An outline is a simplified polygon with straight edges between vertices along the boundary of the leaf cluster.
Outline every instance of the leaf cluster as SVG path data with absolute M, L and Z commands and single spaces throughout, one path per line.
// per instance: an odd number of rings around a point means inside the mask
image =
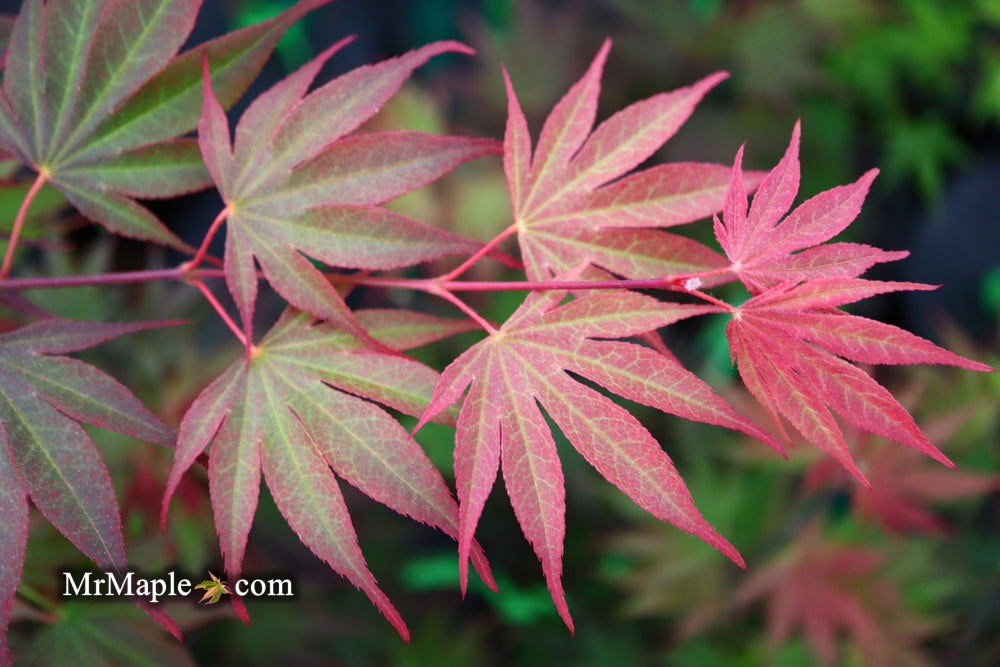
M 341 480 L 397 512 L 437 528 L 458 541 L 460 584 L 465 591 L 469 558 L 486 586 L 497 589 L 484 551 L 474 538 L 480 514 L 500 472 L 522 531 L 538 555 L 554 604 L 570 630 L 574 627 L 561 582 L 567 493 L 554 428 L 605 478 L 650 514 L 702 539 L 743 567 L 741 554 L 703 517 L 667 450 L 609 393 L 679 417 L 733 429 L 784 454 L 788 425 L 867 485 L 835 417 L 950 464 L 896 399 L 854 362 L 873 364 L 933 363 L 992 370 L 895 327 L 846 313 L 840 307 L 874 295 L 931 286 L 866 280 L 860 276 L 874 265 L 906 254 L 831 240 L 855 219 L 877 172 L 817 195 L 792 210 L 799 186 L 798 124 L 784 158 L 769 172 L 743 171 L 741 147 L 732 166 L 688 162 L 658 165 L 630 174 L 659 150 L 727 73 L 634 103 L 593 128 L 609 41 L 551 112 L 534 143 L 507 72 L 508 119 L 503 141 L 406 131 L 364 132 L 363 127 L 418 68 L 439 53 L 472 51 L 456 41 L 434 43 L 311 88 L 322 66 L 351 40 L 341 40 L 252 101 L 231 133 L 226 110 L 246 89 L 286 28 L 326 0 L 303 0 L 276 17 L 177 54 L 197 16 L 199 0 L 28 0 L 13 24 L 0 96 L 0 146 L 37 175 L 14 222 L 1 279 L 4 304 L 38 321 L 0 335 L 0 513 L 9 518 L 0 527 L 0 633 L 5 634 L 28 540 L 28 501 L 102 569 L 127 568 L 118 506 L 106 467 L 80 421 L 173 449 L 174 463 L 161 504 L 164 531 L 171 498 L 192 464 L 207 465 L 212 508 L 227 579 L 239 578 L 263 478 L 284 519 L 310 550 L 364 593 L 405 639 L 410 631 L 367 565 L 341 491 Z M 231 328 L 244 353 L 201 390 L 174 430 L 161 423 L 127 388 L 95 367 L 66 356 L 124 334 L 173 323 L 110 324 L 56 319 L 25 300 L 7 275 L 32 201 L 44 185 L 56 189 L 81 215 L 115 233 L 188 251 L 194 258 L 174 269 L 93 277 L 91 281 L 179 279 L 198 289 Z M 502 154 L 513 223 L 486 244 L 385 208 L 387 201 L 428 185 L 468 160 Z M 728 344 L 744 384 L 768 413 L 778 437 L 737 410 L 675 357 L 657 331 L 687 317 L 726 315 Z M 135 200 L 175 196 L 213 185 L 225 201 L 198 249 L 188 247 Z M 342 292 L 355 286 L 412 289 L 447 300 L 468 318 L 448 319 L 403 309 L 351 309 Z M 457 503 L 441 473 L 395 416 L 396 412 L 456 427 L 454 461 Z M 464 290 L 494 291 L 513 288 L 531 290 L 521 305 L 500 326 L 486 320 L 455 294 Z M 472 328 L 488 334 L 438 372 L 405 352 Z M 526 280 L 500 284 L 457 279 L 486 256 L 523 269 Z M 289 307 L 262 338 L 254 329 L 262 279 Z M 467 258 L 444 275 L 427 278 L 370 275 L 458 256 Z M 720 251 L 663 229 L 712 217 Z M 730 282 L 742 283 L 752 298 L 736 307 L 705 290 Z M 222 277 L 241 320 L 236 323 L 204 281 Z M 212 604 L 230 591 L 214 576 L 199 586 Z M 227 241 L 221 261 L 206 252 L 214 235 L 224 227 Z M 512 234 L 518 236 L 519 261 L 497 249 Z M 159 607 L 144 610 L 177 635 L 179 628 Z M 250 622 L 243 600 L 229 594 L 239 616 Z

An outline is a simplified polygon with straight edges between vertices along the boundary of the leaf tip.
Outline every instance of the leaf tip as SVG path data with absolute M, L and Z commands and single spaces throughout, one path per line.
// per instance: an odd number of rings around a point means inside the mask
M 572 619 L 567 610 L 564 616 L 560 610 L 560 615 L 563 621 L 566 625 L 571 635 L 571 636 L 575 636 L 575 626 Z
M 241 597 L 234 594 L 230 596 L 230 598 L 233 609 L 238 618 L 245 624 L 249 626 L 251 623 L 249 615 L 244 602 Z M 231 581 L 233 577 L 227 572 L 227 576 Z
M 738 173 L 742 174 L 742 166 L 743 158 L 747 142 L 743 142 L 738 149 L 736 154 L 734 158 L 733 167 L 734 173 Z M 760 172 L 764 175 L 766 175 L 766 172 Z
M 692 88 L 703 94 L 706 93 L 723 81 L 731 77 L 731 72 L 724 70 L 720 70 L 709 75 L 694 84 Z
M 415 437 L 418 432 L 422 429 L 424 425 L 430 421 L 433 417 L 429 409 L 419 418 L 417 423 L 410 432 L 410 437 Z
M 475 55 L 476 53 L 475 49 L 461 42 L 450 40 L 445 40 L 437 43 L 438 53 L 442 53 L 447 51 L 459 53 L 466 55 Z
M 930 444 L 930 449 L 926 453 L 933 459 L 950 469 L 956 469 L 956 464 L 939 449 Z
M 714 547 L 724 555 L 737 566 L 744 570 L 748 569 L 744 559 L 737 549 L 725 538 L 720 534 L 713 530 L 714 534 L 709 544 Z

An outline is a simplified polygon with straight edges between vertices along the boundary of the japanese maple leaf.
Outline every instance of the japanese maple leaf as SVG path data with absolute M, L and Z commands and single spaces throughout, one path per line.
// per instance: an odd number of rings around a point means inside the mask
M 7 661 L 5 637 L 12 602 L 20 581 L 28 533 L 28 499 L 64 536 L 103 570 L 122 571 L 127 567 L 119 508 L 108 472 L 95 445 L 79 421 L 171 447 L 175 433 L 158 421 L 127 388 L 97 368 L 62 354 L 85 349 L 120 335 L 166 324 L 164 323 L 111 324 L 49 319 L 0 335 L 0 517 L 0 647 L 0 663 Z M 177 627 L 167 615 L 149 606 L 146 612 L 176 635 Z
M 204 604 L 216 604 L 220 600 L 222 595 L 230 595 L 231 591 L 225 582 L 221 581 L 217 576 L 210 572 L 210 580 L 204 580 L 194 587 L 196 589 L 202 589 L 206 591 L 199 601 Z
M 460 508 L 459 561 L 463 588 L 467 577 L 467 559 L 475 528 L 501 463 L 505 484 L 518 521 L 540 559 L 554 603 L 569 629 L 573 627 L 560 580 L 565 521 L 565 496 L 562 471 L 549 427 L 539 408 L 540 403 L 571 443 L 600 473 L 650 513 L 704 539 L 742 566 L 738 552 L 702 518 L 669 456 L 633 416 L 610 399 L 573 379 L 567 370 L 603 386 L 622 397 L 683 417 L 740 430 L 779 448 L 770 436 L 734 411 L 710 387 L 671 359 L 643 345 L 596 339 L 634 336 L 694 315 L 716 311 L 716 307 L 667 303 L 634 292 L 592 293 L 555 308 L 565 292 L 535 293 L 529 296 L 501 328 L 463 354 L 445 369 L 421 423 L 458 400 L 469 386 L 458 420 L 454 458 Z
M 228 123 L 206 73 L 204 109 L 198 132 L 203 157 L 228 208 L 228 230 L 225 255 L 225 278 L 249 333 L 257 290 L 256 258 L 269 282 L 290 304 L 365 337 L 338 293 L 303 253 L 330 266 L 371 270 L 399 268 L 450 255 L 474 252 L 480 245 L 376 205 L 431 182 L 469 159 L 501 151 L 494 140 L 447 137 L 408 131 L 347 135 L 376 113 L 414 70 L 435 55 L 451 51 L 469 53 L 469 48 L 455 42 L 437 42 L 382 63 L 360 67 L 305 95 L 314 77 L 329 57 L 350 41 L 350 37 L 334 45 L 255 100 L 236 127 L 235 146 L 231 148 Z
M 303 0 L 274 18 L 215 39 L 175 57 L 193 27 L 202 0 L 25 0 L 12 31 L 0 100 L 0 144 L 58 188 L 81 213 L 118 234 L 178 246 L 185 245 L 134 199 L 167 198 L 206 187 L 211 183 L 193 139 L 177 139 L 197 126 L 202 53 L 210 54 L 220 98 L 228 106 L 238 98 L 256 76 L 284 31 L 303 15 L 330 0 Z
M 508 118 L 504 143 L 504 164 L 516 228 L 527 274 L 531 280 L 543 280 L 589 259 L 600 268 L 628 278 L 650 278 L 726 267 L 725 257 L 693 240 L 648 228 L 675 226 L 710 216 L 722 208 L 730 169 L 719 164 L 677 163 L 657 166 L 614 181 L 652 156 L 685 122 L 703 96 L 729 74 L 719 71 L 686 88 L 659 94 L 631 105 L 607 119 L 592 132 L 602 71 L 611 44 L 606 41 L 587 71 L 554 108 L 545 123 L 533 152 L 527 124 L 507 74 Z M 754 187 L 762 174 L 746 173 L 746 188 Z
M 314 324 L 312 316 L 289 308 L 248 360 L 238 359 L 198 396 L 181 423 L 174 465 L 164 498 L 162 516 L 164 522 L 170 498 L 185 471 L 209 444 L 209 477 L 211 501 L 228 579 L 239 579 L 246 542 L 256 507 L 261 474 L 281 512 L 297 535 L 314 553 L 365 593 L 404 638 L 409 637 L 406 625 L 367 568 L 334 472 L 372 498 L 403 514 L 458 536 L 458 508 L 442 477 L 407 431 L 371 399 L 409 414 L 419 414 L 426 406 L 438 374 L 414 360 L 374 350 L 345 332 L 326 324 Z M 467 324 L 399 310 L 358 312 L 361 323 L 384 344 L 401 349 L 417 346 L 469 328 Z M 485 557 L 477 547 L 473 556 L 484 582 L 495 588 Z M 246 620 L 246 612 L 238 598 L 233 598 L 239 614 Z
M 831 410 L 858 428 L 909 446 L 953 468 L 947 457 L 928 441 L 905 408 L 884 388 L 863 371 L 844 360 L 876 364 L 934 363 L 984 371 L 994 370 L 988 366 L 959 356 L 897 327 L 846 313 L 835 307 L 880 294 L 903 290 L 927 290 L 935 287 L 916 283 L 870 281 L 857 278 L 823 278 L 799 284 L 785 283 L 754 297 L 735 310 L 727 328 L 727 339 L 744 383 L 781 428 L 781 414 L 808 440 L 822 448 L 867 486 L 868 482 L 856 464 Z
M 870 436 L 852 448 L 873 488 L 868 489 L 855 485 L 850 489 L 852 514 L 861 519 L 881 525 L 885 530 L 898 533 L 912 531 L 941 536 L 947 533 L 948 524 L 931 508 L 933 504 L 980 496 L 1000 487 L 1000 480 L 994 475 L 968 471 L 939 469 L 913 450 L 886 446 Z M 847 475 L 828 460 L 813 466 L 806 475 L 806 489 L 813 490 L 825 482 L 841 483 Z
M 886 251 L 863 244 L 840 242 L 821 245 L 851 224 L 858 214 L 872 182 L 878 173 L 877 169 L 870 170 L 854 183 L 829 189 L 804 202 L 786 217 L 798 191 L 800 172 L 798 156 L 800 124 L 796 122 L 789 146 L 782 160 L 761 181 L 748 212 L 745 182 L 741 167 L 743 147 L 737 153 L 723 211 L 723 221 L 715 220 L 715 234 L 731 263 L 732 270 L 753 294 L 757 294 L 780 283 L 821 278 L 856 278 L 877 263 L 898 260 L 908 256 L 908 251 Z
M 897 587 L 883 573 L 884 554 L 869 548 L 825 540 L 814 523 L 791 547 L 754 572 L 737 588 L 734 605 L 743 606 L 759 599 L 766 599 L 768 635 L 772 644 L 781 645 L 796 630 L 801 631 L 823 665 L 836 662 L 839 635 L 846 634 L 861 650 L 866 664 L 879 665 L 925 664 L 917 658 L 916 645 L 929 626 L 927 622 L 911 615 L 901 602 Z

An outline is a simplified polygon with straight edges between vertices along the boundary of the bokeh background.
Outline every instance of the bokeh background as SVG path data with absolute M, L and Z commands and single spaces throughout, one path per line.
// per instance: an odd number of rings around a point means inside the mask
M 301 546 L 263 490 L 244 572 L 295 577 L 296 599 L 250 602 L 253 627 L 240 624 L 225 606 L 197 607 L 187 600 L 167 604 L 187 632 L 184 646 L 176 645 L 130 605 L 61 603 L 56 570 L 87 564 L 44 520 L 33 523 L 23 593 L 15 608 L 11 644 L 25 664 L 379 665 L 1000 665 L 999 378 L 939 367 L 873 370 L 912 410 L 930 438 L 960 465 L 953 473 L 879 439 L 852 433 L 850 442 L 876 489 L 866 493 L 808 447 L 797 447 L 788 463 L 739 435 L 630 405 L 675 460 L 704 514 L 745 556 L 750 569 L 743 573 L 706 545 L 643 514 L 561 441 L 568 495 L 565 583 L 578 634 L 570 636 L 554 612 L 538 565 L 500 487 L 494 491 L 478 530 L 503 592 L 496 596 L 477 583 L 463 602 L 458 592 L 454 544 L 343 486 L 369 565 L 411 626 L 413 642 L 405 646 L 364 597 Z M 319 80 L 438 39 L 460 39 L 477 49 L 478 56 L 436 58 L 373 120 L 373 126 L 499 137 L 506 117 L 500 63 L 507 64 L 533 132 L 608 36 L 615 40 L 602 87 L 600 118 L 647 95 L 683 86 L 721 68 L 732 72 L 651 163 L 679 160 L 730 162 L 741 142 L 748 141 L 746 166 L 766 170 L 781 156 L 796 118 L 803 119 L 801 200 L 877 166 L 882 170 L 861 216 L 841 239 L 912 251 L 911 258 L 873 270 L 871 277 L 943 283 L 938 292 L 880 297 L 854 311 L 898 324 L 996 367 L 1000 362 L 1000 2 L 984 0 L 336 0 L 291 29 L 253 89 L 231 113 L 339 37 L 356 33 L 359 39 L 327 65 Z M 196 393 L 241 351 L 194 290 L 177 284 L 34 291 L 33 300 L 61 316 L 102 320 L 183 317 L 195 325 L 133 337 L 82 355 L 134 387 L 164 420 L 175 425 Z M 169 532 L 162 536 L 155 521 L 171 453 L 95 429 L 122 501 L 131 562 L 144 572 L 221 570 L 203 471 L 192 470 L 176 500 Z M 107 235 L 73 215 L 51 190 L 36 202 L 24 274 L 81 273 L 175 264 L 182 257 Z M 392 203 L 415 217 L 485 241 L 510 223 L 500 160 L 492 158 L 464 166 L 435 185 Z M 686 363 L 747 413 L 767 423 L 737 383 L 723 336 L 724 318 L 711 316 L 667 332 L 668 341 Z M 290 3 L 284 0 L 207 0 L 192 38 L 192 44 L 272 15 Z M 184 239 L 197 242 L 221 205 L 213 191 L 152 206 Z M 394 304 L 454 316 L 449 307 L 422 295 L 357 289 L 353 306 Z M 0 229 L 11 221 L 28 184 L 12 166 L 0 175 Z M 451 482 L 452 429 L 431 425 L 418 438 Z M 423 360 L 440 369 L 478 337 L 472 333 L 419 351 Z M 472 305 L 499 321 L 524 297 L 518 292 L 481 295 Z M 469 277 L 513 280 L 512 271 L 484 261 Z M 272 296 L 259 311 L 258 332 L 269 326 L 283 305 Z M 710 224 L 697 223 L 678 230 L 711 244 Z M 788 609 L 802 609 L 790 627 L 780 621 Z

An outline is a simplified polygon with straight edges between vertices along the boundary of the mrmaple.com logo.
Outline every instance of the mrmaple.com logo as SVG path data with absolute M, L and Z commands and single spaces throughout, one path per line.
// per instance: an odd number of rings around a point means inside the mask
M 200 602 L 213 605 L 225 595 L 235 594 L 240 597 L 294 597 L 294 587 L 291 578 L 271 578 L 239 579 L 231 586 L 209 571 L 209 578 L 196 584 L 192 579 L 178 576 L 175 572 L 167 572 L 164 577 L 150 578 L 137 576 L 134 572 L 89 572 L 77 573 L 66 571 L 61 573 L 63 580 L 62 597 L 89 597 L 102 598 L 121 597 L 142 599 L 152 604 L 158 603 L 162 598 L 187 597 L 197 590 L 204 590 Z

